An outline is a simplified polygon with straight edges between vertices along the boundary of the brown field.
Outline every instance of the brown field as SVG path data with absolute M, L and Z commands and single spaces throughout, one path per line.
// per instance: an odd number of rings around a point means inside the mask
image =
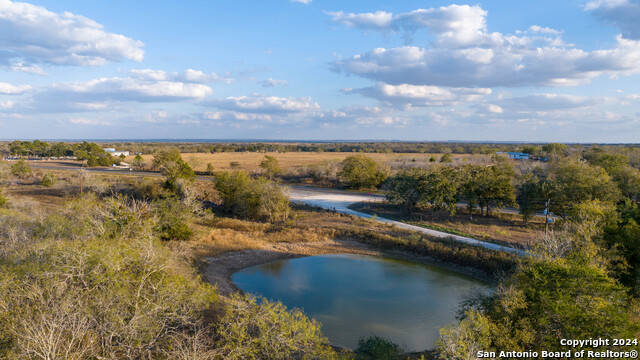
M 296 152 L 278 153 L 272 152 L 268 153 L 246 152 L 242 153 L 232 152 L 210 154 L 198 153 L 183 153 L 182 157 L 197 171 L 205 171 L 208 163 L 211 163 L 216 171 L 222 171 L 231 170 L 230 162 L 239 162 L 239 168 L 251 172 L 260 171 L 259 165 L 266 155 L 275 157 L 279 162 L 280 167 L 284 170 L 293 170 L 314 164 L 325 163 L 339 163 L 347 157 L 357 153 L 347 152 Z M 438 162 L 442 154 L 414 153 L 366 153 L 365 155 L 392 168 L 398 168 L 404 165 L 427 165 L 432 155 Z M 451 154 L 453 163 L 486 162 L 490 155 Z M 154 155 L 142 155 L 147 164 L 151 163 Z M 125 160 L 131 162 L 134 157 L 130 156 Z

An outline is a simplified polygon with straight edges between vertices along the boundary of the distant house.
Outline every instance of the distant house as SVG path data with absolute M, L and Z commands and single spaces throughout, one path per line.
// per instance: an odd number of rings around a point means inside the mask
M 130 152 L 128 151 L 116 151 L 116 149 L 114 148 L 103 148 L 104 151 L 108 153 L 112 156 L 117 157 L 122 155 L 126 156 L 130 156 Z
M 531 155 L 526 153 L 518 152 L 497 152 L 497 154 L 507 154 L 511 159 L 518 160 L 531 159 Z

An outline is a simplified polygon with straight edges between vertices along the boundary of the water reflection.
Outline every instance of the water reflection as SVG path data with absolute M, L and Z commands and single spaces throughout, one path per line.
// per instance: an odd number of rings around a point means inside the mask
M 271 299 L 279 300 L 289 307 L 299 307 L 323 324 L 323 331 L 335 345 L 354 348 L 359 338 L 375 334 L 386 337 L 412 351 L 432 347 L 439 333 L 440 328 L 454 321 L 457 307 L 463 295 L 473 288 L 487 289 L 486 284 L 465 276 L 439 268 L 402 260 L 354 255 L 329 255 L 279 261 L 250 268 L 234 273 L 233 280 L 237 286 L 247 292 L 259 294 Z

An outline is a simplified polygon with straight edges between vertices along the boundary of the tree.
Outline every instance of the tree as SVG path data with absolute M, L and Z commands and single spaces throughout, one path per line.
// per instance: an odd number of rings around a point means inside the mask
M 451 155 L 448 153 L 446 153 L 441 156 L 440 161 L 442 163 L 450 163 L 452 162 Z
M 576 204 L 590 200 L 599 200 L 607 202 L 616 202 L 620 197 L 620 192 L 604 169 L 598 166 L 593 166 L 575 161 L 553 162 L 549 170 L 551 202 L 551 207 L 552 211 L 564 217 L 568 214 L 569 210 Z
M 391 341 L 374 335 L 367 338 L 358 339 L 358 347 L 355 351 L 357 360 L 392 360 L 400 358 L 401 351 L 399 346 Z
M 546 144 L 542 146 L 542 151 L 548 155 L 555 155 L 566 156 L 568 152 L 568 148 L 567 145 L 563 144 L 555 143 L 549 143 L 551 144 Z
M 109 166 L 114 163 L 113 158 L 108 154 L 98 145 L 94 143 L 89 143 L 85 141 L 83 143 L 75 145 L 74 154 L 77 160 L 82 161 L 87 161 L 87 166 L 93 167 L 94 166 Z
M 485 217 L 489 215 L 490 207 L 493 206 L 500 208 L 507 206 L 514 206 L 516 198 L 515 193 L 515 188 L 513 184 L 514 170 L 506 161 L 501 161 L 492 166 L 484 168 L 484 171 L 481 171 L 480 182 L 477 194 L 481 211 L 483 207 L 486 209 Z
M 144 167 L 144 162 L 143 157 L 139 154 L 137 154 L 134 158 L 132 162 L 133 166 L 138 169 L 140 169 Z
M 520 152 L 532 155 L 534 155 L 537 153 L 538 153 L 539 148 L 536 147 L 532 145 L 525 145 Z
M 214 181 L 214 186 L 222 200 L 223 207 L 228 211 L 238 217 L 275 222 L 285 220 L 289 214 L 289 199 L 280 186 L 264 178 L 256 179 L 251 179 L 247 173 L 242 171 L 237 171 L 233 173 L 219 173 Z
M 520 183 L 516 188 L 517 193 L 516 198 L 519 207 L 519 211 L 523 218 L 524 226 L 527 226 L 527 222 L 532 218 L 536 211 L 542 210 L 544 201 L 546 184 L 537 176 L 533 172 L 529 172 L 522 175 Z
M 254 297 L 234 295 L 222 317 L 215 327 L 216 343 L 224 359 L 328 359 L 337 357 L 326 338 L 322 335 L 320 325 L 313 319 L 306 317 L 302 311 L 295 309 L 288 311 L 282 303 L 263 299 L 258 303 Z
M 23 160 L 18 160 L 18 161 L 11 165 L 11 174 L 17 177 L 24 178 L 29 176 L 33 173 L 32 172 L 31 168 L 27 162 Z
M 170 161 L 162 165 L 162 173 L 165 177 L 165 187 L 174 191 L 177 189 L 176 185 L 177 179 L 183 179 L 189 181 L 195 181 L 196 175 L 192 168 L 186 162 L 181 159 L 180 158 L 177 162 Z
M 282 171 L 276 158 L 268 155 L 265 155 L 263 160 L 260 162 L 260 166 L 269 179 L 273 180 L 273 178 L 281 173 Z
M 444 209 L 452 216 L 456 210 L 456 204 L 459 200 L 460 182 L 460 172 L 454 168 L 444 167 L 429 173 L 425 179 L 426 197 L 427 201 L 431 203 L 436 210 Z
M 344 159 L 341 163 L 341 169 L 338 175 L 341 178 L 346 182 L 349 187 L 354 189 L 365 188 L 376 188 L 382 184 L 387 177 L 386 173 L 375 160 L 372 159 L 363 155 L 353 155 Z
M 414 168 L 412 169 L 400 172 L 395 175 L 388 178 L 387 179 L 384 186 L 387 191 L 386 198 L 388 201 L 401 204 L 408 215 L 411 215 L 413 208 L 418 204 L 425 202 L 427 197 L 426 181 L 427 173 L 421 169 Z
M 206 172 L 208 174 L 213 176 L 215 172 L 215 169 L 212 163 L 207 163 Z
M 588 339 L 595 333 L 604 338 L 625 338 L 634 334 L 640 329 L 632 319 L 630 306 L 631 300 L 624 287 L 609 277 L 606 268 L 601 265 L 605 259 L 592 251 L 595 246 L 592 238 L 582 238 L 569 228 L 552 235 L 570 243 L 565 252 L 557 253 L 541 246 L 534 256 L 525 257 L 511 276 L 500 283 L 494 293 L 481 296 L 474 301 L 467 302 L 464 311 L 464 320 L 445 331 L 438 342 L 438 351 L 444 360 L 444 353 L 455 359 L 467 357 L 450 356 L 452 351 L 467 354 L 466 350 L 473 349 L 479 346 L 483 349 L 508 349 L 514 351 L 532 350 L 567 351 L 559 342 L 558 338 Z M 597 349 L 602 350 L 615 348 L 610 344 Z M 585 247 L 585 241 L 591 243 Z
M 182 157 L 179 149 L 175 147 L 164 149 L 155 154 L 152 163 L 152 168 L 155 170 L 161 170 L 164 165 L 168 163 L 176 163 L 182 160 Z
M 624 284 L 632 288 L 634 293 L 640 292 L 640 210 L 635 202 L 628 199 L 618 205 L 615 215 L 608 218 L 604 227 L 603 241 L 608 248 L 621 255 L 621 259 L 614 260 L 614 267 L 616 276 Z
M 507 162 L 500 162 L 497 164 L 489 167 L 474 165 L 467 165 L 462 168 L 462 177 L 461 194 L 467 203 L 470 219 L 472 218 L 472 212 L 476 205 L 479 205 L 482 215 L 485 208 L 487 217 L 488 216 L 491 205 L 498 207 L 509 206 L 515 204 L 515 189 L 512 183 L 514 174 L 513 169 Z
M 47 173 L 43 175 L 41 181 L 41 185 L 45 186 L 46 187 L 51 187 L 55 185 L 57 181 L 57 180 L 54 174 L 51 174 Z

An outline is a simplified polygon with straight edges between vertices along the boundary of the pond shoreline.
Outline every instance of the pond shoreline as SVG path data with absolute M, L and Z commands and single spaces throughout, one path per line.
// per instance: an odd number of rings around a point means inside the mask
M 216 286 L 220 295 L 227 296 L 235 292 L 241 291 L 233 282 L 231 277 L 233 273 L 242 269 L 279 260 L 311 256 L 335 254 L 356 254 L 401 259 L 433 266 L 453 271 L 492 284 L 496 283 L 495 277 L 475 268 L 462 266 L 437 260 L 431 257 L 413 254 L 405 251 L 383 251 L 372 246 L 349 239 L 335 239 L 330 241 L 294 243 L 275 243 L 259 249 L 251 249 L 225 253 L 220 255 L 201 259 L 200 270 L 205 281 Z

